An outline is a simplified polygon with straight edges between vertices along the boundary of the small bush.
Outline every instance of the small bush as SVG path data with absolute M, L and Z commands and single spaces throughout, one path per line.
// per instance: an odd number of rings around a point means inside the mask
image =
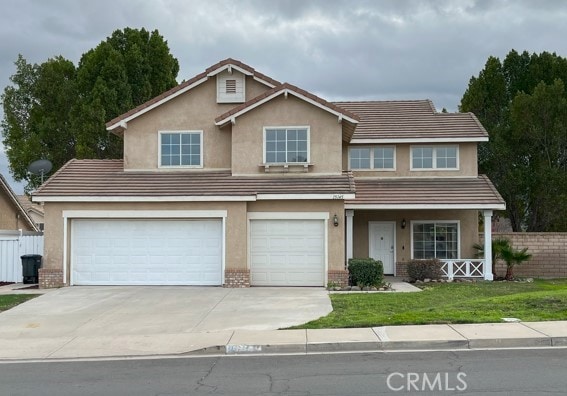
M 425 279 L 439 279 L 442 277 L 442 273 L 441 269 L 442 265 L 438 259 L 429 259 L 425 260 L 412 260 L 408 263 L 407 268 L 407 272 L 410 280 L 414 281 L 418 280 L 422 281 Z
M 359 259 L 354 258 L 349 260 L 348 271 L 349 269 L 349 278 L 352 285 L 364 287 L 367 286 L 377 286 L 383 284 L 383 265 L 381 261 L 377 261 L 371 258 Z

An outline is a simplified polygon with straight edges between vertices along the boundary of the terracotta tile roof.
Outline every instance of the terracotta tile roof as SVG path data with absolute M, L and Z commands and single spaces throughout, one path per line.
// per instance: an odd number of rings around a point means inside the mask
M 360 121 L 354 133 L 352 142 L 356 143 L 356 139 L 403 139 L 407 140 L 424 138 L 433 139 L 469 138 L 473 139 L 488 138 L 488 134 L 473 113 L 437 113 L 431 101 L 427 100 L 407 100 L 405 101 L 372 101 L 350 102 L 334 102 L 334 104 L 360 116 Z
M 235 107 L 221 115 L 215 118 L 215 122 L 218 123 L 229 118 L 234 115 L 246 109 L 280 91 L 289 90 L 306 97 L 340 114 L 342 114 L 357 121 L 359 120 L 359 116 L 345 108 L 336 105 L 298 87 L 288 83 L 283 83 L 265 92 L 250 100 Z
M 157 171 L 123 171 L 123 160 L 71 160 L 33 194 L 41 201 L 41 197 L 56 196 L 118 196 L 127 197 L 150 196 L 159 197 L 206 196 L 254 196 L 258 194 L 348 194 L 354 192 L 353 175 L 349 173 L 333 176 L 296 176 L 286 175 L 232 176 L 228 171 L 206 172 Z
M 27 195 L 17 195 L 17 198 L 20 204 L 23 208 L 28 214 L 30 210 L 34 211 L 40 214 L 44 214 L 43 206 L 33 203 Z
M 501 207 L 503 210 L 504 201 L 491 182 L 484 174 L 477 177 L 449 178 L 371 178 L 364 177 L 355 178 L 356 192 L 356 199 L 344 201 L 346 205 L 359 205 L 364 204 L 378 206 L 409 206 L 413 205 L 427 207 L 433 205 L 445 205 L 449 206 L 464 205 L 478 205 L 478 208 L 486 208 L 485 206 Z
M 210 73 L 220 68 L 229 64 L 237 66 L 251 73 L 256 77 L 267 82 L 272 85 L 276 86 L 281 84 L 281 83 L 257 71 L 253 68 L 237 60 L 229 58 L 219 62 L 216 64 L 208 68 L 203 72 L 163 93 L 156 97 L 107 122 L 106 125 L 107 128 L 153 105 L 187 87 L 204 78 Z

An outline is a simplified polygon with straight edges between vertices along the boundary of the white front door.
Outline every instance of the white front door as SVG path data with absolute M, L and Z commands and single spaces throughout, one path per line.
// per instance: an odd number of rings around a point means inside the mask
M 370 257 L 383 263 L 384 274 L 394 274 L 395 248 L 395 222 L 369 222 L 369 253 Z

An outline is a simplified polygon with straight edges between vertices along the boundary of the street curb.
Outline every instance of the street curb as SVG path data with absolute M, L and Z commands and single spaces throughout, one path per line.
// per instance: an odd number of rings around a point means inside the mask
M 434 350 L 473 350 L 496 349 L 534 348 L 567 347 L 567 337 L 559 337 L 555 339 L 547 338 L 538 338 L 528 339 L 524 338 L 508 339 L 490 339 L 478 340 L 420 341 L 356 342 L 310 343 L 282 344 L 278 345 L 270 344 L 261 345 L 257 344 L 225 345 L 214 346 L 184 353 L 183 355 L 251 355 L 278 354 L 311 354 L 341 352 L 382 352 L 405 351 Z

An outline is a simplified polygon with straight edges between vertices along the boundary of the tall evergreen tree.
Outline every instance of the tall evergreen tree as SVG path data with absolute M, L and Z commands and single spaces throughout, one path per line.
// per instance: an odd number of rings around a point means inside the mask
M 144 29 L 125 28 L 114 33 L 95 48 L 88 51 L 82 56 L 77 68 L 72 62 L 61 57 L 57 57 L 40 64 L 30 64 L 20 55 L 15 63 L 16 71 L 11 78 L 12 85 L 5 88 L 2 98 L 4 117 L 1 124 L 3 140 L 6 147 L 11 171 L 15 179 L 28 181 L 28 190 L 38 186 L 40 180 L 27 172 L 27 167 L 33 160 L 44 158 L 53 161 L 55 171 L 71 158 L 120 158 L 122 154 L 122 139 L 108 133 L 105 128 L 105 123 L 113 118 L 175 86 L 179 67 L 177 59 L 171 55 L 167 43 L 157 30 L 150 32 Z
M 489 132 L 490 142 L 479 145 L 479 170 L 489 176 L 503 196 L 507 204 L 507 214 L 515 231 L 566 231 L 565 221 L 560 220 L 567 218 L 567 206 L 560 204 L 567 191 L 564 182 L 565 172 L 567 124 L 562 117 L 562 104 L 567 95 L 562 85 L 567 81 L 567 59 L 545 52 L 539 54 L 519 53 L 512 50 L 501 63 L 498 58 L 490 57 L 478 77 L 472 77 L 461 101 L 460 110 L 474 112 Z M 552 152 L 556 153 L 551 161 L 542 160 Z M 552 183 L 553 187 L 546 188 L 546 183 Z

